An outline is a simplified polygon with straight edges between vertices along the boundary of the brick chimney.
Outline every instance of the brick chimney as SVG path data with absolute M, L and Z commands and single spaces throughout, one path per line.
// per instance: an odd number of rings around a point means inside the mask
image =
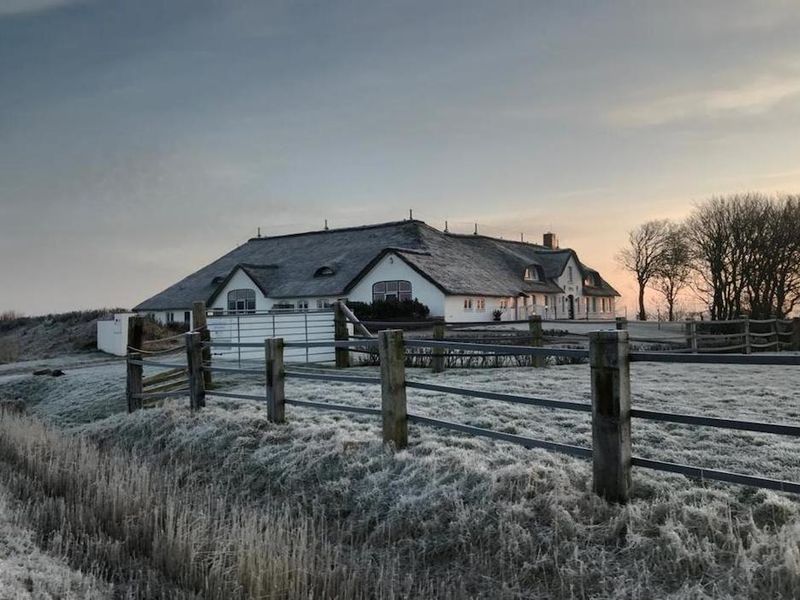
M 559 247 L 558 242 L 558 238 L 556 234 L 551 232 L 548 232 L 543 234 L 543 245 L 548 248 L 553 249 L 558 249 Z

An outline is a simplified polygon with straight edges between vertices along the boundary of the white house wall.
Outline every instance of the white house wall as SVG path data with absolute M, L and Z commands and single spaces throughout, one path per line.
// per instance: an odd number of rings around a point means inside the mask
M 211 309 L 221 309 L 227 312 L 228 304 L 228 292 L 242 288 L 255 291 L 256 307 L 256 311 L 267 311 L 274 302 L 264 296 L 262 292 L 249 276 L 243 270 L 238 269 L 230 280 L 223 289 L 216 297 L 214 301 L 208 308 Z
M 499 305 L 500 299 L 492 297 L 453 295 L 445 298 L 445 321 L 450 322 L 475 322 L 488 321 L 492 320 L 492 313 Z M 478 307 L 478 303 L 479 299 L 483 299 L 485 303 L 485 309 L 481 311 Z M 465 308 L 465 300 L 472 300 L 472 308 Z
M 585 296 L 583 290 L 583 278 L 578 265 L 574 257 L 570 257 L 561 276 L 556 280 L 559 286 L 564 290 L 564 294 L 556 300 L 557 318 L 553 310 L 548 311 L 548 318 L 569 319 L 568 296 L 573 295 L 575 299 L 575 319 L 581 319 L 610 318 L 615 316 L 615 303 L 613 297 L 607 297 L 606 302 L 606 312 L 602 311 L 603 302 L 601 297 Z M 593 310 L 595 297 L 597 305 L 597 311 Z M 570 266 L 572 270 L 572 281 L 569 277 Z
M 501 321 L 525 320 L 533 315 L 541 315 L 544 319 L 553 314 L 552 309 L 544 304 L 545 300 L 545 294 L 536 294 L 537 303 L 533 304 L 532 298 L 527 298 L 527 304 L 524 297 L 494 297 L 475 295 L 461 295 L 447 296 L 445 303 L 445 320 L 449 322 L 474 322 L 493 321 L 496 309 L 501 312 Z M 480 299 L 484 301 L 485 309 L 480 309 Z M 549 302 L 553 302 L 551 295 Z
M 430 316 L 442 317 L 445 313 L 445 296 L 443 292 L 413 269 L 405 262 L 394 254 L 388 254 L 375 265 L 355 286 L 348 295 L 349 301 L 371 303 L 373 284 L 383 281 L 405 280 L 411 283 L 413 297 L 430 308 Z

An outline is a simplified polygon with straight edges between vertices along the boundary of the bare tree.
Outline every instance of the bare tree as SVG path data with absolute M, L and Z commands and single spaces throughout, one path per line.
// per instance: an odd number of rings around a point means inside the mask
M 655 270 L 652 280 L 651 287 L 664 297 L 667 306 L 668 320 L 675 321 L 675 307 L 680 293 L 688 286 L 692 271 L 692 261 L 691 250 L 684 226 L 671 223 L 667 223 L 664 235 L 664 248 Z
M 645 321 L 647 317 L 645 306 L 645 291 L 649 283 L 657 274 L 661 268 L 666 250 L 669 227 L 669 220 L 652 220 L 641 225 L 629 232 L 629 245 L 621 250 L 616 257 L 619 264 L 635 276 L 638 286 L 638 318 Z
M 762 194 L 748 193 L 722 198 L 714 198 L 697 207 L 686 223 L 687 235 L 691 242 L 699 285 L 695 288 L 706 299 L 713 319 L 732 319 L 746 312 L 757 318 L 782 317 L 788 314 L 800 301 L 800 196 L 769 197 Z
M 775 314 L 779 317 L 784 317 L 790 314 L 800 303 L 800 195 L 792 195 L 783 197 L 774 219 L 778 230 L 774 240 L 775 245 L 773 249 L 776 259 L 773 270 L 773 283 Z

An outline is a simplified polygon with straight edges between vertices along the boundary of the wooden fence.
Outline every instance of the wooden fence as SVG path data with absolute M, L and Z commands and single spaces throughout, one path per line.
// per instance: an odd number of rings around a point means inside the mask
M 448 323 L 432 321 L 368 321 L 363 323 L 371 329 L 402 328 L 410 337 L 511 344 L 542 343 L 550 345 L 587 345 L 590 331 L 602 328 L 629 330 L 629 341 L 640 347 L 667 349 L 673 352 L 719 353 L 724 352 L 738 352 L 746 354 L 763 351 L 800 351 L 800 318 L 759 320 L 746 318 L 724 321 L 706 321 L 692 320 L 669 322 L 627 320 L 623 317 L 612 320 L 543 320 L 536 315 L 527 320 L 519 321 Z M 465 360 L 459 356 L 448 362 L 454 366 Z M 478 366 L 492 366 L 484 361 L 478 361 Z M 473 366 L 476 361 L 466 361 L 466 366 Z M 514 362 L 505 360 L 504 365 Z M 436 335 L 437 326 L 441 332 Z
M 244 348 L 263 350 L 264 364 L 259 368 L 238 368 L 211 364 L 203 355 L 214 346 L 231 347 L 231 343 L 204 341 L 198 331 L 185 334 L 186 365 L 166 363 L 131 354 L 128 360 L 128 394 L 135 400 L 133 408 L 141 408 L 142 403 L 176 395 L 175 391 L 148 391 L 143 388 L 142 367 L 150 366 L 181 371 L 188 375 L 188 391 L 191 409 L 198 410 L 204 406 L 207 396 L 261 401 L 266 403 L 268 419 L 278 424 L 286 419 L 286 405 L 381 416 L 383 440 L 399 450 L 408 444 L 408 424 L 433 426 L 521 445 L 530 448 L 541 448 L 593 460 L 593 491 L 610 501 L 627 502 L 631 492 L 631 470 L 633 466 L 680 474 L 701 479 L 736 483 L 800 494 L 800 483 L 779 480 L 636 457 L 631 454 L 631 420 L 639 419 L 800 437 L 800 426 L 777 424 L 638 409 L 631 407 L 630 362 L 663 362 L 752 365 L 800 365 L 800 355 L 782 354 L 704 354 L 631 351 L 628 331 L 621 329 L 591 332 L 588 349 L 551 348 L 530 345 L 514 346 L 438 340 L 405 339 L 401 330 L 381 330 L 377 338 L 313 342 L 287 342 L 280 338 L 270 338 L 263 341 L 238 343 Z M 590 360 L 592 404 L 470 389 L 406 380 L 405 352 L 410 348 L 427 348 L 437 353 L 447 350 L 465 350 L 479 352 L 511 352 L 543 359 L 550 356 Z M 592 447 L 588 448 L 526 437 L 408 413 L 406 395 L 409 388 L 554 409 L 584 412 L 592 414 Z M 376 347 L 380 358 L 380 377 L 287 369 L 283 358 L 286 348 L 330 348 L 347 350 Z M 292 399 L 285 394 L 286 378 L 328 381 L 380 386 L 381 403 L 380 409 Z M 208 377 L 213 372 L 261 375 L 266 379 L 265 394 L 240 394 L 206 386 Z

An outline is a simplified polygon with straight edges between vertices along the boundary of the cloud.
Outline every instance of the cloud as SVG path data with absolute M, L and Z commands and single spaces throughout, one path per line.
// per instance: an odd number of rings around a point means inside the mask
M 782 102 L 800 94 L 800 76 L 786 78 L 761 78 L 739 86 L 673 94 L 612 110 L 606 117 L 614 125 L 639 127 L 654 126 L 695 119 L 716 119 L 732 117 L 753 116 L 767 113 Z
M 67 5 L 76 3 L 81 0 L 3 0 L 0 3 L 0 17 L 35 13 L 62 7 Z

